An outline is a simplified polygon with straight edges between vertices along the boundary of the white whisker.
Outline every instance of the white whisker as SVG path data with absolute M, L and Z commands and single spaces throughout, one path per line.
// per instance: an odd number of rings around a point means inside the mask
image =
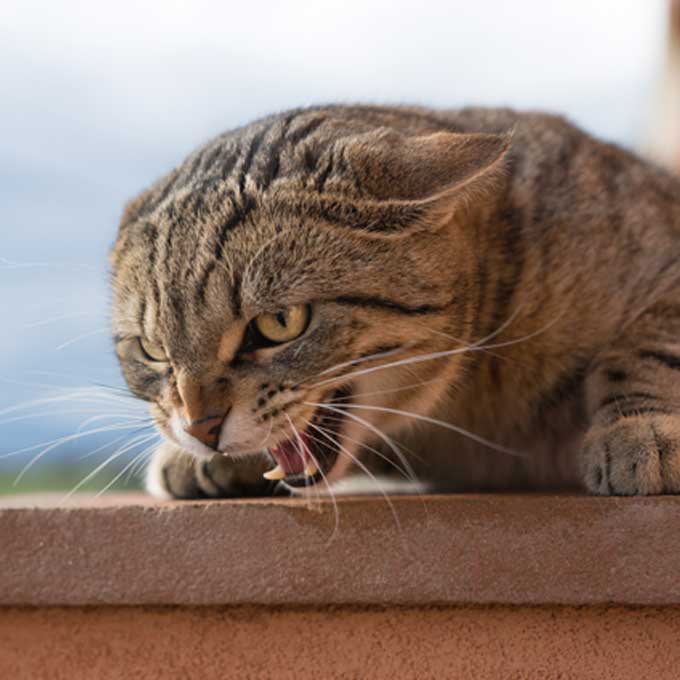
M 95 335 L 104 333 L 109 332 L 110 328 L 106 327 L 87 332 L 79 335 L 67 341 L 62 343 L 55 348 L 55 351 L 59 351 L 80 341 L 87 338 Z
M 371 452 L 389 464 L 407 480 L 415 484 L 419 483 L 417 479 L 409 475 L 407 471 L 401 468 L 398 464 L 376 448 L 372 447 L 365 443 L 340 432 L 336 432 L 335 434 L 343 439 L 358 445 L 362 448 Z M 342 422 L 342 418 L 331 418 L 335 421 Z
M 406 350 L 408 346 L 403 346 L 390 350 L 376 353 L 337 364 L 319 373 L 318 377 L 346 367 L 355 365 L 375 359 L 388 357 Z
M 108 414 L 99 414 L 86 419 L 78 428 L 75 432 L 81 432 L 86 427 L 99 420 L 110 419 L 123 420 L 124 422 L 133 423 L 146 424 L 150 425 L 154 422 L 150 416 L 119 414 Z
M 59 262 L 20 262 L 12 261 L 4 257 L 0 257 L 0 269 L 46 268 L 65 268 L 77 270 L 81 269 L 93 270 L 97 269 L 93 265 L 81 263 Z
M 396 393 L 439 382 L 446 381 L 446 378 L 435 378 L 394 388 L 365 392 L 354 392 L 346 396 L 337 397 L 332 400 L 332 403 L 340 403 L 344 401 L 351 401 L 357 397 L 376 396 L 381 396 L 387 394 Z
M 58 321 L 69 320 L 93 315 L 93 312 L 78 312 L 74 313 L 64 314 L 55 317 L 30 323 L 23 326 L 22 329 L 26 330 L 45 326 Z
M 73 415 L 98 414 L 101 412 L 93 409 L 69 409 L 71 410 L 48 411 L 41 411 L 33 413 L 0 420 L 0 426 L 15 422 L 45 417 Z M 129 417 L 128 414 L 122 413 L 116 414 L 107 414 L 104 416 L 100 416 L 101 418 L 108 417 L 125 418 Z
M 560 318 L 554 320 L 545 327 L 523 337 L 516 339 L 484 346 L 478 345 L 474 345 L 467 347 L 461 347 L 408 357 L 404 359 L 359 370 L 318 382 L 307 387 L 307 389 L 313 389 L 341 381 L 346 381 L 364 375 L 391 368 L 400 367 L 460 354 L 477 351 L 484 351 L 497 348 L 506 347 L 525 342 L 544 332 Z
M 35 445 L 16 450 L 0 455 L 0 459 L 8 458 L 13 456 L 32 451 L 46 445 L 49 447 L 46 450 L 41 452 L 40 456 L 68 442 L 77 440 L 81 438 L 95 434 L 101 433 L 136 428 L 139 424 L 129 425 L 123 425 L 115 424 L 110 426 L 102 427 L 87 431 L 62 437 Z
M 134 448 L 157 436 L 155 433 L 152 435 L 147 436 L 147 439 L 140 441 L 136 441 L 132 444 L 128 444 L 118 449 L 115 453 L 110 456 L 87 475 L 70 490 L 62 500 L 61 504 L 70 499 L 73 494 L 91 479 L 96 476 L 99 472 L 112 462 L 117 459 L 125 453 Z
M 135 455 L 133 459 L 125 465 L 113 479 L 95 495 L 95 499 L 99 497 L 115 484 L 127 471 L 131 471 L 140 461 L 144 461 L 147 454 L 155 448 L 156 443 L 155 441 L 152 445 L 145 448 L 139 453 Z
M 72 390 L 65 394 L 26 401 L 0 410 L 0 416 L 25 410 L 57 403 L 84 402 L 88 404 L 101 403 L 115 403 L 117 407 L 130 410 L 139 413 L 140 409 L 147 408 L 145 404 L 131 397 L 122 397 L 119 395 L 107 394 L 91 388 Z
M 327 545 L 331 543 L 339 529 L 339 509 L 335 495 L 320 463 L 309 449 L 305 447 L 308 454 L 312 459 L 323 479 L 333 505 L 334 513 L 334 528 L 328 541 Z M 288 414 L 284 414 L 286 417 L 299 442 L 301 438 L 294 424 Z M 307 420 L 307 426 L 312 424 Z
M 153 453 L 159 444 L 161 439 L 160 434 L 158 442 L 153 442 L 150 446 L 145 449 L 143 453 L 150 454 L 147 458 L 141 457 L 135 465 L 131 467 L 123 483 L 128 484 L 133 477 L 140 473 L 142 469 L 149 463 Z
M 363 463 L 346 448 L 336 440 L 322 427 L 309 422 L 309 426 L 318 432 L 332 443 L 332 445 L 337 446 L 340 451 L 344 452 L 355 465 L 356 465 L 370 478 L 380 491 L 391 511 L 399 532 L 401 533 L 401 526 L 396 509 L 389 496 L 385 491 L 383 486 L 378 480 Z M 308 436 L 320 443 L 319 440 L 311 435 Z
M 388 413 L 414 419 L 450 430 L 492 449 L 515 456 L 523 456 L 524 454 L 514 450 L 495 443 L 450 423 L 423 415 L 411 412 L 393 408 L 369 405 L 353 404 L 343 404 L 341 408 L 346 409 L 350 408 Z
M 371 423 L 354 414 L 346 412 L 340 408 L 332 406 L 328 404 L 314 403 L 305 402 L 306 405 L 321 407 L 351 419 L 363 425 L 386 443 L 394 453 L 413 479 L 417 480 L 415 473 L 410 464 L 399 448 L 395 441 Z
M 422 456 L 417 454 L 411 449 L 402 442 L 399 442 L 399 446 L 400 450 L 403 449 L 413 458 L 421 462 L 425 462 Z M 343 422 L 344 416 L 343 417 L 335 415 L 325 415 L 323 419 L 335 422 Z M 394 464 L 394 461 L 388 458 L 388 460 Z M 332 404 L 337 402 L 329 402 Z M 361 445 L 366 446 L 366 443 Z M 338 405 L 342 407 L 342 404 Z

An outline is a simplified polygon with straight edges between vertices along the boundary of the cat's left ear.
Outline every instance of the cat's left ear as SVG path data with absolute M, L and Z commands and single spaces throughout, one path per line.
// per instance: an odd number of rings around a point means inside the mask
M 491 198 L 502 189 L 507 172 L 507 156 L 511 143 L 511 133 L 502 135 L 476 133 L 466 134 L 442 132 L 421 136 L 407 136 L 392 130 L 380 130 L 349 140 L 344 154 L 359 184 L 385 211 L 385 229 L 390 232 L 390 215 L 402 212 L 400 222 L 405 226 L 409 223 L 408 215 L 412 215 L 413 223 L 437 227 L 448 221 L 454 213 Z

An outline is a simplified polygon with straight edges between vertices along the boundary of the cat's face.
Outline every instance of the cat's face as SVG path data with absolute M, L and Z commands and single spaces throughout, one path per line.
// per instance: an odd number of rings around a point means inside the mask
M 134 201 L 125 214 L 113 256 L 113 325 L 118 356 L 131 391 L 148 401 L 161 432 L 172 442 L 195 455 L 246 455 L 268 450 L 279 467 L 271 474 L 295 485 L 340 478 L 363 445 L 380 440 L 404 422 L 395 411 L 428 412 L 455 378 L 457 355 L 413 361 L 417 357 L 452 349 L 452 338 L 467 340 L 474 316 L 471 254 L 473 239 L 453 216 L 464 192 L 442 190 L 491 173 L 506 148 L 503 139 L 485 136 L 473 150 L 462 135 L 407 137 L 377 126 L 365 117 L 354 120 L 332 110 L 295 113 L 263 121 L 219 139 L 192 155 L 183 166 Z M 422 148 L 430 155 L 438 149 L 459 161 L 444 182 L 445 164 L 423 163 Z

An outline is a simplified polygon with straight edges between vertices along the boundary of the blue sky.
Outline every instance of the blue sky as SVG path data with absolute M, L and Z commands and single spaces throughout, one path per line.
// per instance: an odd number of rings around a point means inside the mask
M 107 335 L 107 251 L 114 238 L 117 220 L 124 201 L 181 160 L 193 147 L 221 131 L 268 112 L 311 103 L 355 101 L 416 103 L 442 107 L 482 104 L 561 111 L 594 133 L 636 148 L 644 145 L 663 47 L 664 3 L 614 0 L 439 2 L 365 1 L 212 3 L 203 2 L 91 3 L 64 1 L 41 2 L 6 0 L 0 6 L 0 404 L 1 409 L 59 392 L 58 388 L 99 383 L 122 385 Z M 7 422 L 16 413 L 0 415 L 0 453 L 69 433 L 97 406 L 82 404 L 83 414 L 43 415 L 55 407 L 23 411 L 34 418 Z M 82 441 L 50 456 L 79 456 L 91 445 Z M 21 455 L 0 460 L 5 465 L 27 462 Z

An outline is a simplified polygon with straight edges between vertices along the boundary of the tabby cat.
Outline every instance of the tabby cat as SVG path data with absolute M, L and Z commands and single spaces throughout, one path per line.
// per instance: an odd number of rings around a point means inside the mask
M 167 497 L 227 497 L 285 492 L 318 493 L 353 475 L 395 476 L 434 491 L 583 488 L 599 495 L 680 493 L 680 180 L 616 147 L 597 141 L 558 116 L 476 108 L 448 111 L 395 107 L 331 106 L 295 110 L 266 118 L 217 137 L 127 205 L 113 252 L 113 327 L 117 352 L 131 392 L 147 401 L 165 441 L 155 453 L 147 481 L 152 493 Z

